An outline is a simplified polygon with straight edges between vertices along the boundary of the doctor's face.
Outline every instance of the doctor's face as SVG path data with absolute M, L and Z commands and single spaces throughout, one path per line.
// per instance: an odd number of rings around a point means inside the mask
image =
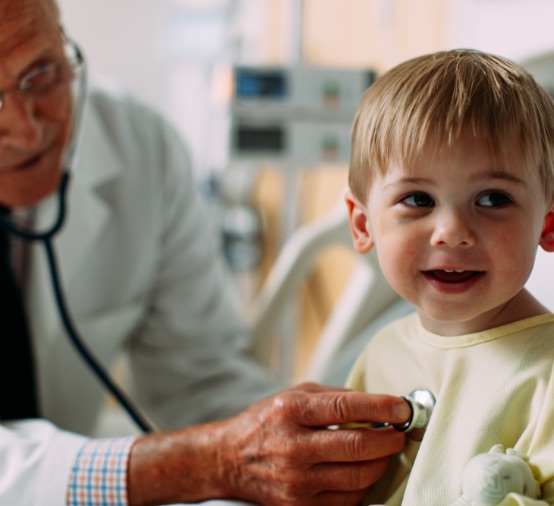
M 57 13 L 52 0 L 2 0 L 0 4 L 0 96 L 3 104 L 0 110 L 0 203 L 10 207 L 31 206 L 56 190 L 61 177 L 63 156 L 70 135 L 72 114 L 71 70 L 65 59 L 64 49 Z M 20 91 L 26 85 L 30 92 Z

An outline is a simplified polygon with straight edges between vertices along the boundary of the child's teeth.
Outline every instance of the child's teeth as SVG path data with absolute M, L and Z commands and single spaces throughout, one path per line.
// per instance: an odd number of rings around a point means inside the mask
M 450 273 L 452 272 L 461 273 L 465 271 L 463 270 L 446 270 L 444 271 Z

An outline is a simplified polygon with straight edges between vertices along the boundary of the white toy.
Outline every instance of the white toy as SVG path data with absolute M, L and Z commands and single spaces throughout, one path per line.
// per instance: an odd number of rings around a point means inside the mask
M 511 492 L 534 499 L 540 497 L 540 486 L 534 477 L 532 471 L 523 454 L 517 450 L 509 449 L 505 452 L 502 445 L 494 445 L 489 452 L 477 455 L 469 461 L 463 473 L 462 480 L 462 496 L 451 506 L 493 506 L 499 504 L 507 494 Z

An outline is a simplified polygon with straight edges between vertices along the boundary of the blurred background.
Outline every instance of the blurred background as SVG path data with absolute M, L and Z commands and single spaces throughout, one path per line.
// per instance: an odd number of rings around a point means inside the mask
M 74 0 L 59 0 L 66 29 L 83 48 L 92 75 L 109 76 L 164 115 L 180 132 L 191 150 L 196 178 L 221 229 L 223 251 L 244 298 L 246 314 L 287 238 L 302 224 L 320 218 L 337 206 L 345 186 L 351 121 L 359 97 L 376 76 L 407 58 L 443 49 L 461 47 L 475 48 L 509 57 L 530 69 L 544 86 L 554 91 L 554 2 L 548 0 Z M 288 320 L 288 332 L 293 332 L 293 375 L 301 375 L 313 347 L 352 271 L 355 259 L 351 250 L 344 246 L 327 250 L 309 271 L 294 303 L 294 317 Z M 554 310 L 554 291 L 550 288 L 554 267 L 554 259 L 539 251 L 536 269 L 527 286 L 549 309 Z

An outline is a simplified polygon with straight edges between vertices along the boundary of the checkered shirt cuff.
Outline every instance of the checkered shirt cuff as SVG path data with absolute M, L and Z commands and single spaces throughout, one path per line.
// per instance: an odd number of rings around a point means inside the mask
M 127 506 L 127 466 L 131 447 L 136 437 L 125 437 L 117 438 L 93 440 L 82 447 L 75 460 L 69 481 L 66 506 Z

